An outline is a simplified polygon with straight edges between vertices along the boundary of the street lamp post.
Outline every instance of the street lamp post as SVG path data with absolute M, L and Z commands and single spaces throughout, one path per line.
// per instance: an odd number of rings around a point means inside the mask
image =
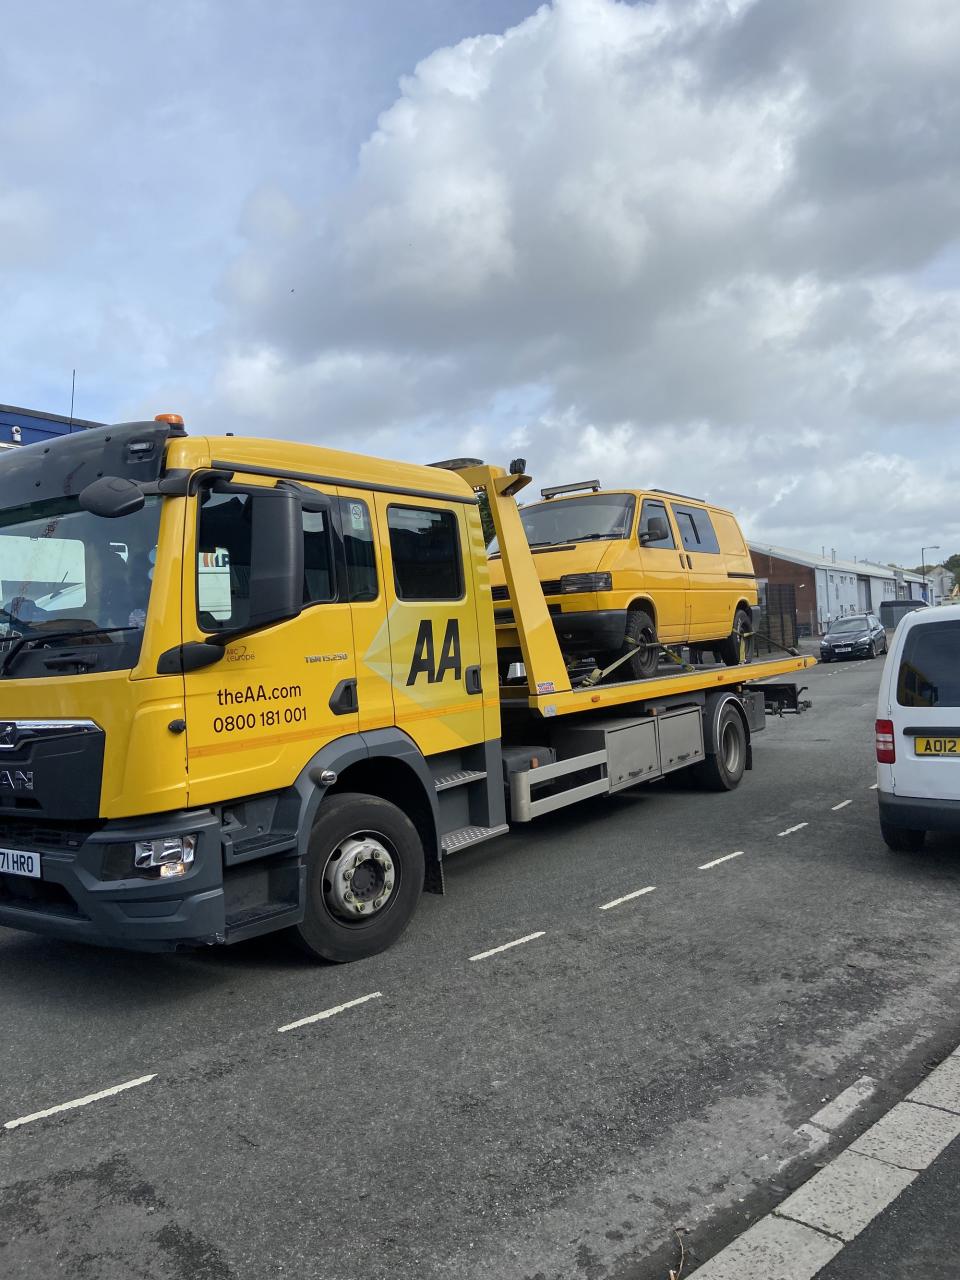
M 932 545 L 930 546 L 921 548 L 921 575 L 923 580 L 925 592 L 927 587 L 926 573 L 925 550 L 936 550 L 940 549 L 939 545 Z M 928 603 L 932 603 L 930 600 Z

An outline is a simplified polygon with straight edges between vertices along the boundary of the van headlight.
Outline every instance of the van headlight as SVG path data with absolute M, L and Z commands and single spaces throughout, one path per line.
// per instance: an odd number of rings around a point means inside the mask
M 197 838 L 195 834 L 178 837 L 164 837 L 134 842 L 134 863 L 136 868 L 140 870 L 159 868 L 161 878 L 180 876 L 184 875 L 194 859 Z
M 612 575 L 608 572 L 573 574 L 563 575 L 560 580 L 560 589 L 562 594 L 586 592 L 601 592 L 610 590 L 612 586 Z

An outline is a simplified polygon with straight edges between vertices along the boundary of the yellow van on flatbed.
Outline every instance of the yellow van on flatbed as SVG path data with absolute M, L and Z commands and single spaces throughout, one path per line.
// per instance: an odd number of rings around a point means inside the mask
M 757 585 L 750 554 L 733 513 L 699 500 L 659 490 L 602 490 L 596 480 L 541 490 L 543 501 L 521 507 L 520 516 L 563 653 L 591 656 L 601 668 L 627 653 L 617 678 L 645 679 L 657 673 L 661 646 L 689 645 L 698 656 L 710 651 L 729 666 L 752 657 L 752 636 L 759 618 Z M 515 617 L 496 541 L 490 546 L 491 578 L 501 670 L 521 657 Z

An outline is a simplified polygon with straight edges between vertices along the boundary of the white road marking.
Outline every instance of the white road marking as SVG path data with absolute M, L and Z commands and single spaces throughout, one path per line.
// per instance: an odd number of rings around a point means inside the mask
M 744 851 L 737 851 L 709 862 L 698 867 L 701 870 L 710 869 L 714 867 L 737 857 L 742 856 Z
M 848 799 L 832 807 L 832 811 L 837 811 L 851 804 L 853 802 L 849 799 Z
M 796 832 L 804 828 L 809 825 L 807 822 L 803 822 L 790 827 L 785 830 L 778 833 L 779 838 Z
M 85 1106 L 97 1101 L 116 1095 L 122 1092 L 145 1084 L 156 1078 L 156 1073 L 154 1073 L 52 1107 L 6 1122 L 3 1126 L 9 1130 L 69 1110 Z
M 469 957 L 471 962 L 482 960 L 494 955 L 544 936 L 544 931 L 539 931 L 502 945 Z
M 332 1017 L 346 1010 L 382 996 L 381 992 L 377 991 L 306 1017 L 277 1028 L 278 1033 L 285 1032 Z
M 879 789 L 878 788 L 878 783 L 875 783 L 870 785 L 868 789 L 873 790 Z
M 647 886 L 599 906 L 600 910 L 607 910 L 614 907 L 631 900 L 654 891 L 655 886 Z

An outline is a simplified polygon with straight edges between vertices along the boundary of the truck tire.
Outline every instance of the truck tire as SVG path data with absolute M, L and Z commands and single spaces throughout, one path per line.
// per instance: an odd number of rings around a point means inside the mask
M 881 820 L 880 825 L 882 838 L 889 849 L 894 852 L 918 852 L 923 846 L 925 839 L 925 831 L 892 826 Z
M 371 956 L 386 949 L 401 935 L 416 909 L 424 882 L 424 848 L 415 826 L 401 810 L 382 798 L 354 793 L 335 794 L 322 802 L 310 839 L 306 863 L 305 914 L 303 922 L 292 930 L 296 943 L 312 958 L 341 963 Z
M 614 674 L 613 679 L 646 679 L 656 675 L 659 666 L 660 648 L 653 619 L 645 610 L 631 609 L 627 615 L 625 638 L 622 653 L 634 649 L 639 645 L 644 645 L 623 664 L 623 675 Z
M 728 703 L 721 712 L 717 727 L 717 749 L 715 754 L 707 755 L 704 760 L 691 767 L 689 772 L 696 785 L 705 790 L 728 791 L 735 789 L 742 779 L 747 759 L 747 736 L 743 721 L 737 709 Z
M 751 662 L 754 650 L 754 641 L 752 633 L 752 619 L 748 611 L 739 608 L 735 614 L 731 635 L 715 646 L 715 651 L 727 667 L 739 665 L 741 661 L 741 639 L 744 639 L 744 662 Z

